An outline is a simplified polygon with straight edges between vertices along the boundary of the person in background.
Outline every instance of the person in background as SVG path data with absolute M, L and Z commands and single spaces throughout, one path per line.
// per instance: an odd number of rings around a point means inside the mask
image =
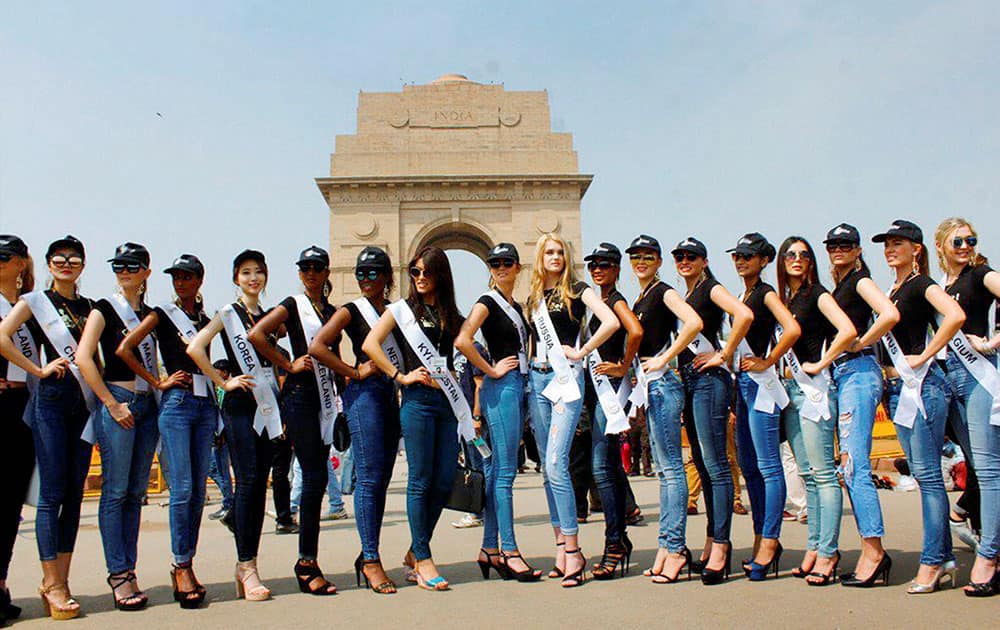
M 489 430 L 482 413 L 482 408 L 480 404 L 480 394 L 483 378 L 483 372 L 463 356 L 460 351 L 456 351 L 455 358 L 456 371 L 461 389 L 473 412 L 474 422 L 477 431 L 489 444 Z M 466 464 L 469 468 L 483 472 L 485 467 L 483 458 L 477 448 L 463 440 L 462 445 L 462 455 Z M 483 513 L 476 514 L 472 513 L 464 513 L 461 519 L 451 522 L 452 526 L 459 529 L 479 527 L 484 525 Z M 491 362 L 488 351 L 477 340 L 473 346 L 487 362 Z
M 213 520 L 219 520 L 231 530 L 235 528 L 232 511 L 234 495 L 230 467 L 229 452 L 225 445 L 224 432 L 220 431 L 214 435 L 212 442 L 212 456 L 208 476 L 217 486 L 222 496 L 222 504 L 218 510 L 210 514 L 209 518 Z M 227 380 L 231 374 L 231 370 L 227 360 L 221 359 L 214 362 L 213 365 Z M 216 387 L 217 400 L 220 406 L 225 392 L 220 388 Z

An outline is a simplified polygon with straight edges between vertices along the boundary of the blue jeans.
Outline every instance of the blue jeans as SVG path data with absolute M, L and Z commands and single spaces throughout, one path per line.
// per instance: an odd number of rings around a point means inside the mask
M 524 376 L 514 369 L 499 379 L 484 378 L 480 394 L 480 401 L 488 428 L 492 453 L 490 457 L 483 459 L 486 493 L 484 516 L 483 549 L 497 549 L 498 536 L 502 551 L 514 552 L 518 549 L 515 537 L 512 492 L 513 481 L 516 475 L 518 449 L 523 428 L 524 406 Z
M 685 540 L 688 491 L 685 474 L 681 438 L 681 420 L 685 399 L 683 384 L 675 372 L 671 371 L 649 383 L 647 421 L 654 464 L 660 487 L 660 508 L 658 546 L 672 553 L 680 553 L 685 546 Z
M 591 436 L 591 460 L 593 480 L 600 496 L 605 524 L 605 539 L 607 543 L 620 543 L 624 538 L 626 531 L 627 482 L 622 464 L 618 436 L 606 436 L 607 418 L 599 400 L 594 403 Z M 610 378 L 611 385 L 617 392 L 621 379 Z
M 101 456 L 102 483 L 98 519 L 108 572 L 116 574 L 135 569 L 142 502 L 147 490 L 153 455 L 158 441 L 157 408 L 152 392 L 136 393 L 110 383 L 106 385 L 116 401 L 127 403 L 136 423 L 133 429 L 125 429 L 112 418 L 107 408 L 102 406 L 95 422 L 95 431 Z
M 759 411 L 753 407 L 759 386 L 746 371 L 737 374 L 736 431 L 738 459 L 745 481 L 750 502 L 754 533 L 768 539 L 776 539 L 780 536 L 783 512 L 786 499 L 786 488 L 781 458 L 780 435 L 780 410 L 770 413 Z
M 383 521 L 387 489 L 391 480 L 400 434 L 400 414 L 394 383 L 386 376 L 379 374 L 360 381 L 352 380 L 345 389 L 342 399 L 351 434 L 351 448 L 355 462 L 357 480 L 354 496 L 355 518 L 365 560 L 379 560 L 379 540 Z
M 171 542 L 175 563 L 183 564 L 191 561 L 196 552 L 206 491 L 206 481 L 211 455 L 212 442 L 218 422 L 218 411 L 213 397 L 198 397 L 186 389 L 174 388 L 164 392 L 161 401 L 159 419 L 159 430 L 162 440 L 161 457 L 165 456 L 170 490 L 170 520 Z
M 805 395 L 793 379 L 782 380 L 790 398 L 790 404 L 781 412 L 785 432 L 807 491 L 808 529 L 807 550 L 817 552 L 822 558 L 833 558 L 837 553 L 842 512 L 842 491 L 836 474 L 834 445 L 836 428 L 834 417 L 816 422 L 799 416 Z
M 76 379 L 68 372 L 63 378 L 51 377 L 41 380 L 35 393 L 32 429 L 39 472 L 39 496 L 36 514 L 35 530 L 40 559 L 44 561 L 55 560 L 59 553 L 71 553 L 74 549 L 78 531 L 83 490 L 90 464 L 92 445 L 79 439 L 89 416 L 83 395 Z
M 217 486 L 222 496 L 222 509 L 228 511 L 232 509 L 234 496 L 230 471 L 230 463 L 228 449 L 224 447 L 217 447 L 213 444 L 211 451 L 210 465 L 208 476 Z
M 847 461 L 840 468 L 852 507 L 859 534 L 863 538 L 879 538 L 885 535 L 882 514 L 876 488 L 871 478 L 871 463 L 872 433 L 876 415 L 876 410 L 882 394 L 883 381 L 881 369 L 873 356 L 865 355 L 850 359 L 834 367 L 830 397 L 832 414 L 837 417 L 841 456 L 847 453 Z
M 733 481 L 727 457 L 727 426 L 732 387 L 732 379 L 729 373 L 721 368 L 711 368 L 699 373 L 692 365 L 688 364 L 682 368 L 682 379 L 685 386 L 685 422 L 691 447 L 692 459 L 702 480 L 707 510 L 707 536 L 721 544 L 728 543 L 730 538 L 734 490 Z
M 578 531 L 576 500 L 569 471 L 569 454 L 583 404 L 584 383 L 582 369 L 573 369 L 582 397 L 570 403 L 560 401 L 557 405 L 544 396 L 542 392 L 555 375 L 555 371 L 543 372 L 533 367 L 530 373 L 530 392 L 529 397 L 532 407 L 533 429 L 542 463 L 544 483 L 552 527 L 558 527 L 563 535 L 576 535 Z
M 943 372 L 937 365 L 933 365 L 926 376 L 920 392 L 927 416 L 918 411 L 912 429 L 896 424 L 895 429 L 911 470 L 919 485 L 923 519 L 923 544 L 920 562 L 925 565 L 936 566 L 954 559 L 949 521 L 950 506 L 944 484 L 941 466 L 941 455 L 951 393 Z M 903 385 L 901 379 L 893 378 L 886 383 L 889 400 L 889 414 L 894 416 Z
M 967 429 L 973 467 L 979 479 L 982 523 L 981 538 L 977 553 L 982 558 L 992 560 L 1000 556 L 1000 426 L 990 425 L 991 395 L 976 380 L 960 361 L 949 352 L 947 361 L 948 375 L 953 394 L 952 419 L 963 430 L 958 432 L 961 440 L 963 431 Z
M 456 472 L 459 444 L 457 433 L 457 420 L 445 395 L 440 389 L 417 384 L 404 387 L 400 415 L 400 422 L 408 461 L 407 512 L 412 541 L 410 545 L 416 560 L 424 560 L 432 557 L 429 544 L 435 527 L 453 486 Z

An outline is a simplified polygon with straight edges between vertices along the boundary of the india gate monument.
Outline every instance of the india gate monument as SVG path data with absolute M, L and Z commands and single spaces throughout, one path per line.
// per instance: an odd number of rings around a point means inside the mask
M 519 249 L 523 266 L 516 293 L 519 300 L 527 296 L 535 243 L 543 232 L 558 232 L 571 246 L 575 262 L 582 256 L 580 203 L 593 177 L 579 172 L 571 134 L 552 132 L 547 91 L 506 91 L 502 85 L 479 84 L 457 74 L 447 74 L 426 85 L 404 85 L 401 92 L 359 93 L 356 135 L 337 135 L 329 176 L 315 179 L 330 209 L 331 302 L 341 304 L 359 296 L 353 273 L 356 253 L 364 246 L 375 245 L 386 249 L 398 271 L 394 298 L 399 297 L 401 285 L 406 286 L 408 260 L 424 245 L 468 251 L 482 258 L 497 241 L 513 242 Z

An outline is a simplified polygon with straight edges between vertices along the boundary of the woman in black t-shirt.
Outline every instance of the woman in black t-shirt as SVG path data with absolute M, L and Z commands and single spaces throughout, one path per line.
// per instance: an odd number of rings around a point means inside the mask
M 280 395 L 281 416 L 302 472 L 302 493 L 300 503 L 299 536 L 299 558 L 293 568 L 300 591 L 316 595 L 333 595 L 337 588 L 325 578 L 317 563 L 321 505 L 328 481 L 328 462 L 332 440 L 334 420 L 337 414 L 336 389 L 332 373 L 326 370 L 316 372 L 308 352 L 309 344 L 322 325 L 332 317 L 335 309 L 329 302 L 329 254 L 323 249 L 314 245 L 302 251 L 297 264 L 304 294 L 288 297 L 272 309 L 249 330 L 247 337 L 260 355 L 287 374 Z M 292 354 L 291 359 L 279 352 L 270 341 L 282 325 L 287 330 Z
M 792 572 L 793 576 L 804 579 L 811 585 L 823 586 L 835 580 L 840 557 L 838 543 L 842 509 L 842 493 L 834 464 L 836 421 L 830 408 L 828 367 L 858 336 L 851 320 L 819 282 L 814 251 L 804 238 L 792 235 L 784 241 L 778 251 L 777 284 L 778 294 L 798 323 L 802 333 L 786 356 L 782 378 L 790 403 L 782 412 L 783 427 L 806 489 L 809 514 L 807 549 L 799 567 Z M 832 340 L 824 353 L 824 345 L 831 336 Z
M 413 569 L 412 576 L 422 588 L 429 590 L 447 590 L 450 584 L 440 574 L 431 554 L 430 541 L 435 527 L 453 486 L 459 449 L 456 431 L 458 420 L 449 398 L 437 380 L 449 377 L 454 380 L 453 343 L 463 321 L 456 306 L 452 272 L 446 254 L 438 247 L 428 246 L 419 250 L 409 264 L 410 282 L 408 298 L 387 308 L 365 339 L 361 348 L 381 371 L 403 386 L 400 421 L 408 463 L 407 512 L 412 541 L 405 563 Z M 383 343 L 399 326 L 393 308 L 410 325 L 414 340 L 422 334 L 432 347 L 423 347 L 410 341 L 401 328 L 403 369 L 396 366 L 383 349 Z M 425 366 L 425 358 L 435 372 Z
M 900 320 L 887 338 L 888 357 L 884 362 L 889 402 L 887 411 L 892 415 L 899 440 L 906 454 L 910 469 L 920 487 L 924 535 L 919 569 L 908 590 L 910 594 L 934 592 L 946 576 L 954 586 L 956 578 L 956 568 L 948 522 L 949 505 L 940 463 L 951 392 L 943 372 L 934 360 L 937 352 L 942 349 L 965 322 L 966 316 L 959 304 L 948 296 L 928 275 L 928 256 L 920 228 L 909 221 L 897 220 L 887 231 L 872 238 L 873 242 L 883 242 L 886 261 L 895 273 L 895 280 L 889 296 L 900 312 Z M 931 329 L 935 334 L 928 339 Z
M 86 381 L 102 404 L 94 419 L 97 442 L 101 453 L 102 485 L 98 518 L 108 573 L 107 581 L 113 592 L 117 609 L 136 610 L 146 607 L 148 599 L 139 587 L 135 576 L 137 545 L 142 504 L 147 489 L 151 464 L 158 439 L 157 406 L 148 382 L 137 378 L 129 367 L 117 357 L 116 350 L 124 337 L 151 309 L 145 304 L 146 282 L 150 273 L 150 255 L 145 247 L 135 243 L 125 243 L 117 248 L 110 262 L 118 284 L 116 294 L 97 301 L 95 308 L 88 317 L 78 349 L 77 362 Z M 156 343 L 150 336 L 142 346 L 145 361 L 153 368 L 156 364 Z M 94 358 L 99 348 L 103 357 L 103 374 Z
M 488 252 L 486 261 L 490 268 L 490 291 L 481 296 L 472 308 L 454 344 L 484 376 L 480 394 L 480 403 L 487 427 L 492 456 L 483 460 L 486 479 L 486 494 L 483 540 L 478 561 L 485 580 L 491 567 L 502 577 L 513 578 L 523 582 L 540 580 L 541 572 L 530 567 L 521 556 L 515 539 L 512 488 L 517 468 L 517 454 L 523 429 L 527 364 L 527 325 L 520 306 L 512 296 L 521 266 L 517 249 L 511 243 L 499 243 Z M 473 336 L 481 329 L 492 363 L 487 362 L 474 346 Z
M 348 380 L 342 399 L 350 430 L 357 482 L 354 495 L 355 519 L 363 550 L 354 563 L 358 583 L 363 575 L 367 584 L 375 593 L 386 594 L 396 593 L 396 585 L 386 574 L 379 555 L 379 540 L 385 506 L 386 494 L 391 478 L 400 436 L 398 395 L 396 385 L 363 351 L 362 345 L 371 328 L 385 310 L 387 299 L 393 288 L 392 265 L 387 254 L 379 247 L 367 246 L 357 256 L 355 274 L 362 296 L 338 309 L 309 345 L 309 352 L 314 358 Z M 353 365 L 343 361 L 338 350 L 344 332 L 350 341 L 355 361 Z M 385 344 L 399 361 L 399 343 L 394 333 Z

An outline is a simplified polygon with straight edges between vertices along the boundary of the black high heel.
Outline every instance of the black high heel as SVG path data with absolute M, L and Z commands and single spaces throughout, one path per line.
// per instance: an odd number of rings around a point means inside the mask
M 506 575 L 505 579 L 514 579 L 519 582 L 536 582 L 540 580 L 542 576 L 542 571 L 533 568 L 524 561 L 520 553 L 513 553 L 509 554 L 501 551 L 500 555 L 502 564 L 500 566 L 504 567 Z M 521 558 L 527 568 L 520 571 L 516 571 L 509 566 L 509 558 Z M 499 572 L 499 567 L 495 567 Z
M 106 582 L 112 590 L 112 596 L 116 610 L 127 611 L 136 611 L 144 609 L 148 603 L 148 599 L 143 593 L 139 592 L 131 594 L 119 599 L 116 593 L 116 589 L 131 582 L 130 573 L 128 571 L 123 575 L 110 575 L 106 578 Z
M 369 560 L 364 560 L 363 553 L 360 552 L 354 563 L 357 585 L 360 589 L 361 582 L 361 578 L 364 577 L 366 588 L 370 588 L 374 592 L 380 594 L 391 594 L 396 592 L 396 585 L 390 578 L 380 584 L 372 585 L 368 577 L 363 571 L 363 566 L 368 565 L 381 565 L 381 559 Z
M 564 570 L 559 569 L 557 565 L 553 565 L 553 566 L 549 573 L 548 572 L 548 577 L 553 579 L 556 578 L 561 578 L 565 576 Z M 565 541 L 561 542 L 557 542 L 556 545 L 558 547 L 565 546 Z
M 179 590 L 177 576 L 178 572 L 185 570 L 191 572 L 191 564 L 181 565 L 174 564 L 170 572 L 174 600 L 179 603 L 181 609 L 196 609 L 201 605 L 205 598 L 205 591 L 197 589 L 197 585 L 193 590 L 187 591 L 183 591 Z
M 870 576 L 864 580 L 858 579 L 855 573 L 851 573 L 846 575 L 841 578 L 841 585 L 846 587 L 869 588 L 875 586 L 877 581 L 881 580 L 883 586 L 889 586 L 889 577 L 892 564 L 891 558 L 886 551 L 883 556 Z
M 806 583 L 810 586 L 826 586 L 831 583 L 836 582 L 837 578 L 837 570 L 841 559 L 841 555 L 838 549 L 836 553 L 836 559 L 833 564 L 829 573 L 825 574 L 817 572 L 809 572 L 806 577 L 810 576 L 821 579 L 819 582 L 806 580 Z
M 581 547 L 573 550 L 566 550 L 565 553 L 567 557 L 572 554 L 579 554 L 584 563 L 578 570 L 564 576 L 561 583 L 562 587 L 567 588 L 578 587 L 585 583 L 586 579 L 585 571 L 587 567 L 586 558 L 583 556 Z
M 631 557 L 634 546 L 633 544 L 626 534 L 623 533 L 622 538 L 622 543 L 625 547 L 626 551 L 625 562 L 625 571 L 627 574 L 630 569 L 631 563 Z
M 762 565 L 753 560 L 751 562 L 747 572 L 747 576 L 750 581 L 762 581 L 766 579 L 767 575 L 773 572 L 776 579 L 778 575 L 780 559 L 783 552 L 783 547 L 779 542 L 772 558 L 766 565 Z
M 595 580 L 610 580 L 615 578 L 619 571 L 624 578 L 626 571 L 626 558 L 629 552 L 626 546 L 621 542 L 610 542 L 606 541 L 602 558 L 599 564 L 593 568 L 592 573 Z
M 703 569 L 701 577 L 704 585 L 715 585 L 720 584 L 727 580 L 731 572 L 732 544 L 730 541 L 727 546 L 723 568 L 717 569 L 712 569 L 707 566 L 707 562 Z
M 337 591 L 336 586 L 331 582 L 326 579 L 318 564 L 304 564 L 301 559 L 294 566 L 293 571 L 297 581 L 300 592 L 319 596 L 335 595 Z M 310 586 L 314 580 L 323 580 L 317 587 Z
M 991 597 L 1000 593 L 1000 571 L 997 571 L 989 581 L 979 583 L 970 581 L 968 585 L 971 590 L 962 590 L 967 597 Z
M 676 583 L 679 579 L 682 571 L 687 568 L 687 580 L 690 581 L 692 573 L 692 555 L 690 549 L 685 546 L 680 553 L 684 556 L 685 560 L 683 564 L 679 567 L 676 575 L 672 577 L 662 573 L 652 573 L 652 583 L 657 584 L 667 584 Z
M 476 559 L 484 580 L 488 580 L 491 567 L 501 579 L 506 580 L 513 579 L 510 571 L 502 564 L 494 563 L 492 558 L 501 558 L 500 552 L 490 554 L 482 547 L 479 553 L 486 556 L 487 560 Z

